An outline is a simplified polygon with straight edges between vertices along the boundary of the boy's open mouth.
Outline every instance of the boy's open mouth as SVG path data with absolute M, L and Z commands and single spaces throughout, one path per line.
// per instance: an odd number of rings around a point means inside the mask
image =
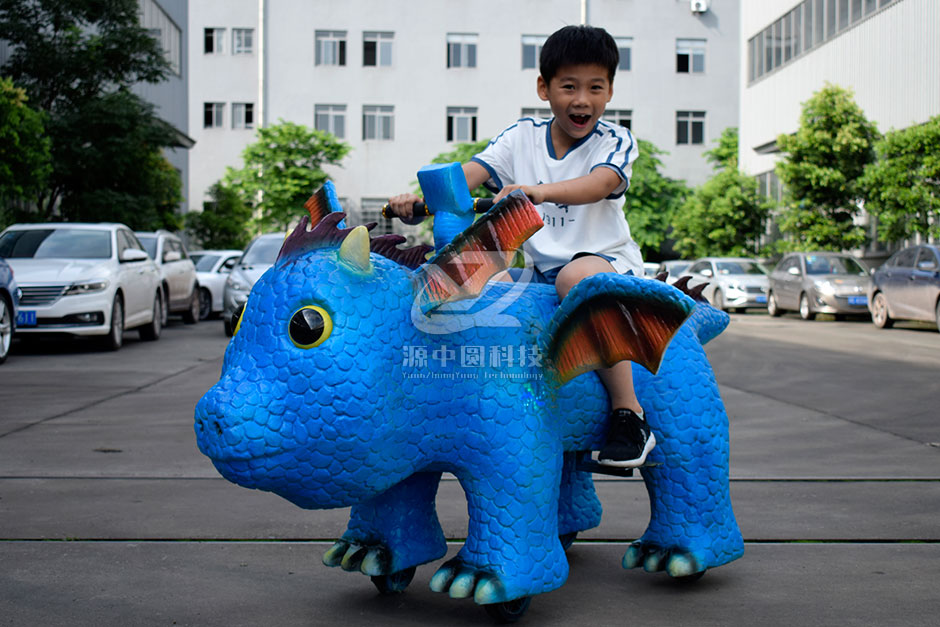
M 590 119 L 590 115 L 582 115 L 570 114 L 569 117 L 575 124 L 579 125 L 583 125 L 587 124 Z

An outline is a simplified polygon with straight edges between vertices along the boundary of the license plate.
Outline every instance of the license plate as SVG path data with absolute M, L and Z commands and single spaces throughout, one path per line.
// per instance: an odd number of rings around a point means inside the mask
M 848 296 L 848 305 L 858 306 L 867 305 L 867 296 Z
M 17 315 L 17 326 L 25 327 L 34 326 L 37 324 L 36 311 L 20 310 Z
M 767 297 L 764 295 L 760 295 L 756 297 L 756 301 L 757 303 L 766 304 L 767 302 Z

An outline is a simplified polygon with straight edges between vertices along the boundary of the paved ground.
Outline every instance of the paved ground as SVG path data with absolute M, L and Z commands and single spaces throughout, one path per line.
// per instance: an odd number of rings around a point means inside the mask
M 238 488 L 222 480 L 196 449 L 191 425 L 194 402 L 217 378 L 225 339 L 218 321 L 189 326 L 174 323 L 156 344 L 137 342 L 129 332 L 125 348 L 117 354 L 97 353 L 85 344 L 20 346 L 0 370 L 0 625 L 487 625 L 489 619 L 476 607 L 428 591 L 433 566 L 422 567 L 405 595 L 380 598 L 365 577 L 322 567 L 319 557 L 345 527 L 347 511 L 305 512 L 272 495 Z M 935 625 L 940 619 L 940 415 L 936 403 L 940 386 L 940 334 L 924 325 L 879 332 L 867 323 L 768 318 L 754 313 L 735 316 L 731 329 L 708 346 L 732 424 L 732 497 L 747 546 L 743 559 L 710 572 L 693 586 L 678 585 L 667 577 L 619 568 L 625 544 L 641 534 L 649 516 L 645 490 L 640 480 L 597 480 L 605 511 L 604 524 L 581 537 L 570 552 L 571 575 L 564 588 L 534 599 L 524 625 L 664 625 Z M 437 505 L 453 554 L 466 533 L 466 504 L 455 480 L 443 484 Z

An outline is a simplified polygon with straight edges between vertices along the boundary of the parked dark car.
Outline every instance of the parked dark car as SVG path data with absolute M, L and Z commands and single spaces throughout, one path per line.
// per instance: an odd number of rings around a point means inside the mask
M 838 318 L 848 315 L 868 315 L 867 289 L 870 272 L 863 262 L 848 254 L 831 252 L 794 252 L 783 257 L 770 274 L 767 307 L 770 316 L 778 316 L 787 311 L 798 311 L 802 319 L 811 320 L 819 313 L 833 314 Z
M 868 292 L 873 323 L 880 328 L 890 328 L 896 320 L 910 320 L 934 322 L 940 331 L 940 247 L 933 245 L 915 245 L 897 252 L 873 273 Z

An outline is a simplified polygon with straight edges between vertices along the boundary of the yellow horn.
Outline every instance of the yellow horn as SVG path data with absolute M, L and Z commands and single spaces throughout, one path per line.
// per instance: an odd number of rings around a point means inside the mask
M 346 237 L 341 244 L 339 251 L 339 256 L 342 261 L 356 271 L 360 273 L 372 273 L 372 268 L 370 257 L 370 240 L 368 231 L 365 226 L 356 226 Z

